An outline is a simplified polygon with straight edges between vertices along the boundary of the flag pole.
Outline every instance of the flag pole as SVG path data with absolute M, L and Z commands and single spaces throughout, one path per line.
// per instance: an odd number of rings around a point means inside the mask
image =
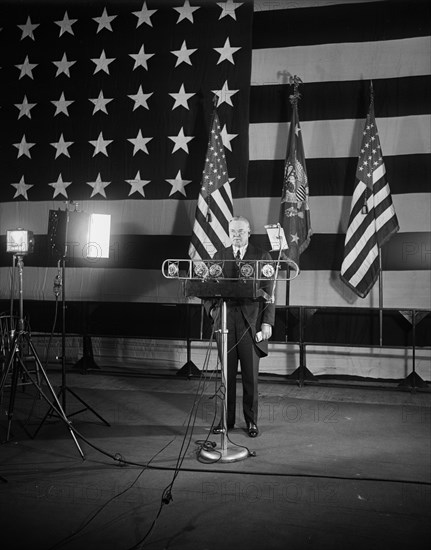
M 379 292 L 379 345 L 381 349 L 383 345 L 383 287 L 382 264 L 382 255 L 381 248 L 379 245 L 378 250 L 378 270 L 379 286 L 378 284 Z M 373 82 L 374 81 L 370 80 L 370 105 L 374 106 L 374 97 Z
M 378 255 L 379 263 L 379 341 L 380 349 L 383 345 L 383 288 L 382 265 L 382 259 L 381 248 L 379 247 Z
M 289 85 L 293 86 L 293 94 L 289 95 L 289 100 L 291 104 L 293 109 L 296 109 L 301 95 L 299 91 L 299 86 L 302 81 L 297 75 L 289 76 Z M 287 264 L 287 273 L 286 288 L 285 305 L 288 306 L 290 305 L 290 277 L 289 279 L 290 272 L 290 268 Z

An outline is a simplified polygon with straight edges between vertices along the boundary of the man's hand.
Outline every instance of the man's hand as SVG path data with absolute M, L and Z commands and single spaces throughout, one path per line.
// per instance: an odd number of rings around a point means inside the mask
M 266 323 L 262 323 L 261 328 L 262 336 L 262 340 L 268 340 L 272 335 L 272 327 L 271 325 Z

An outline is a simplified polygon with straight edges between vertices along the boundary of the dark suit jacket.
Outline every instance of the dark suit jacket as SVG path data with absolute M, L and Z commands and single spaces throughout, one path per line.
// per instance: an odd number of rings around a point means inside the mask
M 238 302 L 241 308 L 243 315 L 251 329 L 254 344 L 260 356 L 266 356 L 268 353 L 268 341 L 262 341 L 258 343 L 255 340 L 256 333 L 260 331 L 262 322 L 273 326 L 275 319 L 275 305 L 267 302 L 263 299 L 241 298 Z M 241 262 L 245 262 L 248 260 L 271 260 L 269 253 L 249 243 L 245 254 Z M 238 276 L 236 262 L 226 262 L 223 266 L 223 275 L 227 278 L 235 278 Z M 232 245 L 215 254 L 213 260 L 234 260 Z M 218 304 L 218 300 L 205 300 L 204 305 L 207 313 Z M 270 296 L 271 292 L 271 285 L 262 281 L 261 286 Z M 220 329 L 220 314 L 215 319 L 215 329 Z

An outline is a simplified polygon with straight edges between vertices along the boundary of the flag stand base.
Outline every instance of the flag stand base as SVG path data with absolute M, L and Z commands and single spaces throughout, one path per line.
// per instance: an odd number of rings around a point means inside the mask
M 401 382 L 398 385 L 398 387 L 411 388 L 424 388 L 428 387 L 428 384 L 414 371 L 413 371 Z
M 289 375 L 288 374 L 288 379 L 293 379 L 297 380 L 298 383 L 301 387 L 305 381 L 318 381 L 318 378 L 314 375 L 311 372 L 306 366 L 299 366 L 294 372 Z
M 199 377 L 201 376 L 201 372 L 198 368 L 193 362 L 194 361 L 188 360 L 184 365 L 176 374 L 176 375 L 181 377 L 190 378 L 194 376 Z
M 75 363 L 73 369 L 80 370 L 81 374 L 85 373 L 89 370 L 96 370 L 100 369 L 94 359 L 91 337 L 88 335 L 83 335 L 83 357 Z

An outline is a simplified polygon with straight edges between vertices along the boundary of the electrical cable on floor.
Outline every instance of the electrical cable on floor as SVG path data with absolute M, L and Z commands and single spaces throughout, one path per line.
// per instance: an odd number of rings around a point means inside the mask
M 174 484 L 181 470 L 182 465 L 191 443 L 198 410 L 197 406 L 200 404 L 206 388 L 205 380 L 202 374 L 207 371 L 212 347 L 212 343 L 214 335 L 214 330 L 213 328 L 208 345 L 201 376 L 199 380 L 198 387 L 195 394 L 195 399 L 192 407 L 190 411 L 186 430 L 178 456 L 176 465 L 171 482 L 165 488 L 162 493 L 159 508 L 150 526 L 145 534 L 136 544 L 129 548 L 129 550 L 136 550 L 144 545 L 146 541 L 152 532 L 161 513 L 164 506 L 170 503 L 173 499 L 172 493 Z M 190 428 L 191 428 L 189 436 L 187 437 Z
M 171 483 L 163 490 L 159 509 L 145 536 L 137 543 L 132 547 L 136 548 L 144 543 L 152 531 L 162 510 L 164 505 L 168 504 L 173 499 L 172 494 L 173 485 L 180 471 L 183 462 L 190 445 L 197 414 L 197 408 L 204 394 L 206 387 L 204 378 L 200 377 L 194 403 L 188 417 L 186 432 L 184 436 Z M 74 428 L 71 426 L 75 434 L 77 435 L 93 448 L 107 456 L 117 461 L 121 464 L 138 465 L 143 468 L 133 483 L 127 488 L 110 499 L 101 507 L 75 532 L 55 545 L 49 550 L 54 550 L 70 540 L 76 536 L 88 526 L 106 506 L 116 498 L 122 495 L 134 486 L 134 485 L 145 470 L 151 468 L 150 463 L 176 439 L 174 438 L 159 451 L 144 465 L 130 462 L 123 459 L 120 454 L 114 455 L 110 454 L 90 443 Z M 211 336 L 204 363 L 203 372 L 207 371 L 210 357 L 213 335 Z M 187 445 L 185 444 L 191 424 L 192 428 L 189 435 Z
M 69 542 L 85 529 L 108 505 L 134 487 L 134 486 L 153 460 L 160 454 L 173 442 L 175 438 L 170 441 L 156 453 L 151 458 L 147 464 L 147 466 L 144 466 L 130 485 L 124 489 L 120 492 L 113 496 L 109 499 L 92 514 L 78 529 L 68 536 L 49 548 L 48 550 L 54 550 L 60 547 Z

